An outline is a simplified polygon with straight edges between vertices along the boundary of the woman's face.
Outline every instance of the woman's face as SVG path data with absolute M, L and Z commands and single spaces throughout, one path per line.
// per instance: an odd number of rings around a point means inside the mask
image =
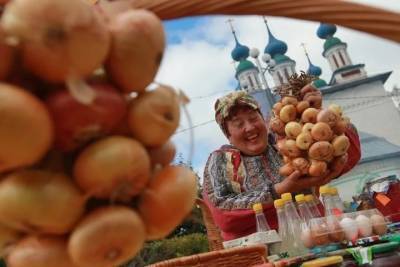
M 227 120 L 226 125 L 228 131 L 230 143 L 247 155 L 258 155 L 262 153 L 267 147 L 267 130 L 265 122 L 260 113 L 256 110 L 246 107 L 239 107 L 232 117 Z

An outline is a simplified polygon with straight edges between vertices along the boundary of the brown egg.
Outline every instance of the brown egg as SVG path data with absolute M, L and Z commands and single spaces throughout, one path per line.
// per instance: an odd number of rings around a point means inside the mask
M 329 239 L 333 242 L 340 242 L 344 240 L 345 238 L 345 234 L 342 228 L 336 218 L 337 217 L 328 217 L 327 220 L 328 227 L 329 233 Z
M 376 214 L 375 214 L 370 217 L 371 224 L 372 222 L 373 232 L 378 235 L 382 235 L 386 233 L 387 231 L 387 224 L 383 216 Z

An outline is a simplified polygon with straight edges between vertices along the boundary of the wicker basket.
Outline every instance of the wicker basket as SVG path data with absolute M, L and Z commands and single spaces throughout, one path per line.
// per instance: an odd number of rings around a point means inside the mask
M 266 262 L 264 256 L 266 252 L 265 246 L 261 245 L 256 245 L 252 246 L 219 250 L 174 259 L 161 262 L 148 266 L 153 267 L 173 267 L 177 266 L 182 267 L 187 267 L 191 266 L 196 267 L 219 267 L 238 266 L 242 267 L 255 265 L 264 263 Z
M 223 249 L 223 241 L 220 230 L 219 229 L 215 223 L 213 219 L 212 215 L 208 207 L 202 199 L 196 199 L 196 204 L 200 207 L 202 214 L 204 223 L 206 227 L 209 246 L 209 250 L 212 251 Z
M 126 0 L 133 8 L 145 8 L 154 12 L 162 19 L 172 19 L 193 16 L 216 14 L 237 15 L 258 15 L 277 16 L 336 24 L 376 35 L 393 41 L 400 42 L 400 14 L 368 6 L 337 0 L 326 0 L 320 1 L 310 0 L 197 0 Z M 202 209 L 203 217 L 207 228 L 210 248 L 211 252 L 164 261 L 150 266 L 155 267 L 180 266 L 205 266 L 209 267 L 220 266 L 250 266 L 265 263 L 265 246 L 255 246 L 242 248 L 222 249 L 222 241 L 219 230 L 214 223 L 209 210 L 202 201 L 198 199 L 197 203 Z
M 129 0 L 132 7 L 139 8 L 145 8 L 154 12 L 162 19 L 172 19 L 190 16 L 217 14 L 242 15 L 260 15 L 277 16 L 322 22 L 337 24 L 342 26 L 369 33 L 394 41 L 400 42 L 400 14 L 364 5 L 337 0 L 324 0 L 322 1 L 310 0 L 211 0 Z

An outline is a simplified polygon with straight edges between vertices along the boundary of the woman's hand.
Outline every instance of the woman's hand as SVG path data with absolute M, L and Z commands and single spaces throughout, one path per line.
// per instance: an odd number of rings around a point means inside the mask
M 290 175 L 283 180 L 282 182 L 275 184 L 275 190 L 279 196 L 280 194 L 291 192 L 298 192 L 302 190 L 317 186 L 321 186 L 328 183 L 333 179 L 337 178 L 341 174 L 344 167 L 347 161 L 348 160 L 344 159 L 336 162 L 332 167 L 332 169 L 327 171 L 324 175 L 316 177 L 308 176 L 301 176 L 301 173 L 299 171 L 295 171 Z

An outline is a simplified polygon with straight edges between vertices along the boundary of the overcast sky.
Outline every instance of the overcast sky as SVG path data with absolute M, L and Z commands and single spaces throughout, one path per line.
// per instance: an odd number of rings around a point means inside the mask
M 263 51 L 268 41 L 268 37 L 265 25 L 261 16 L 211 16 L 207 17 L 188 18 L 166 22 L 165 26 L 168 42 L 166 53 L 156 80 L 182 89 L 192 100 L 188 108 L 193 125 L 198 125 L 193 131 L 195 140 L 194 145 L 194 156 L 192 160 L 194 169 L 202 176 L 204 165 L 210 152 L 227 142 L 215 122 L 211 122 L 214 118 L 213 106 L 216 98 L 234 90 L 237 84 L 233 62 L 230 54 L 235 45 L 233 37 L 226 20 L 231 17 L 240 43 L 250 48 L 255 47 Z M 335 36 L 348 44 L 348 52 L 354 64 L 365 63 L 368 74 L 374 74 L 389 71 L 394 72 L 385 84 L 385 89 L 389 91 L 396 84 L 400 86 L 400 45 L 396 43 L 364 33 L 339 26 Z M 267 17 L 269 26 L 275 37 L 287 43 L 288 47 L 287 55 L 296 61 L 296 71 L 307 70 L 308 64 L 301 43 L 305 43 L 312 62 L 323 69 L 321 78 L 329 81 L 332 74 L 326 59 L 322 55 L 324 40 L 319 39 L 315 34 L 320 23 L 285 18 Z M 184 130 L 189 127 L 187 118 L 182 116 L 180 126 L 173 138 L 178 150 L 186 162 L 189 158 L 190 131 Z M 379 6 L 400 13 L 400 0 L 379 0 L 371 1 L 361 0 L 356 2 Z M 272 81 L 267 77 L 271 86 Z

